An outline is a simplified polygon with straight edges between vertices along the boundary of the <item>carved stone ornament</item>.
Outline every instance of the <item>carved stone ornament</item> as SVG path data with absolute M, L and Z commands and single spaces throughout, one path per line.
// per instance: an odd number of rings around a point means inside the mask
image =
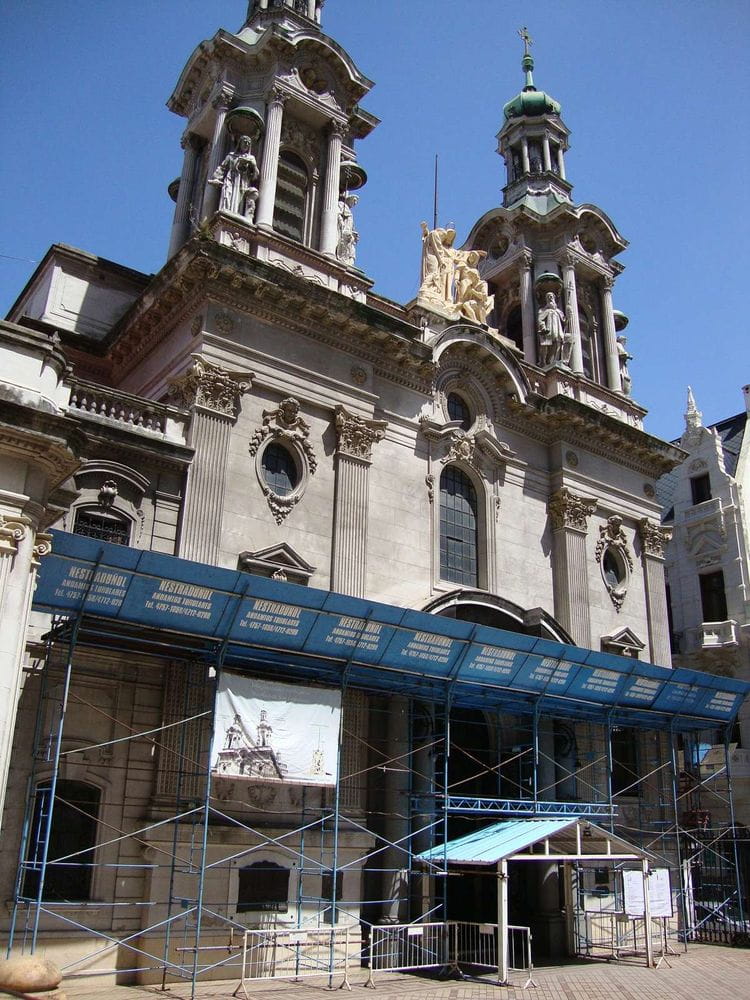
M 17 551 L 18 543 L 25 538 L 27 530 L 27 525 L 26 520 L 7 518 L 0 513 L 0 554 L 15 554 Z
M 638 533 L 644 553 L 649 556 L 663 558 L 665 553 L 665 549 L 672 536 L 672 528 L 664 527 L 645 517 L 638 521 Z
M 35 542 L 33 550 L 33 561 L 36 566 L 41 559 L 52 551 L 53 536 L 50 534 L 42 532 L 38 532 L 35 537 Z
M 275 410 L 263 410 L 263 423 L 254 433 L 249 444 L 249 453 L 256 458 L 256 471 L 262 492 L 277 523 L 281 524 L 303 496 L 308 477 L 316 472 L 317 460 L 309 440 L 310 426 L 300 414 L 300 402 L 293 397 L 286 397 Z M 291 492 L 283 496 L 276 493 L 265 480 L 261 460 L 263 450 L 270 442 L 280 442 L 296 455 L 302 470 L 298 483 Z
M 447 464 L 451 462 L 463 461 L 469 464 L 474 464 L 475 456 L 475 440 L 473 436 L 458 432 L 451 433 L 449 449 L 446 455 L 441 460 L 443 464 Z
M 182 375 L 170 382 L 170 395 L 178 404 L 187 408 L 198 407 L 212 410 L 229 417 L 236 418 L 239 412 L 241 396 L 251 388 L 254 374 L 249 372 L 230 372 L 198 355 L 192 355 L 193 362 L 190 368 Z
M 362 366 L 353 366 L 351 370 L 351 377 L 353 382 L 357 385 L 364 385 L 367 381 L 367 372 Z
M 622 527 L 623 519 L 618 515 L 612 515 L 605 524 L 599 528 L 599 539 L 596 546 L 595 555 L 600 567 L 605 585 L 613 604 L 618 612 L 621 608 L 627 594 L 629 575 L 633 568 L 633 559 L 625 533 Z
M 107 508 L 112 507 L 119 493 L 118 486 L 114 480 L 105 480 L 100 488 L 98 495 L 98 502 L 100 507 Z
M 435 487 L 435 477 L 432 473 L 425 476 L 425 483 L 427 487 L 428 493 L 428 500 L 431 505 L 434 503 Z
M 337 453 L 364 461 L 370 462 L 372 458 L 372 445 L 383 439 L 387 425 L 387 421 L 375 420 L 369 420 L 350 413 L 342 406 L 337 406 L 335 413 L 335 424 L 337 436 Z
M 561 487 L 550 499 L 548 503 L 548 510 L 554 529 L 569 528 L 587 532 L 587 519 L 596 511 L 597 501 L 576 495 L 566 487 Z

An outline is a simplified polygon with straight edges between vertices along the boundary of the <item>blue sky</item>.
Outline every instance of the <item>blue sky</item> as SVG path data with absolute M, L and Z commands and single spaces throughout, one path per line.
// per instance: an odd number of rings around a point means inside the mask
M 501 0 L 327 0 L 323 26 L 377 85 L 362 104 L 383 122 L 358 150 L 370 178 L 355 212 L 360 236 L 358 263 L 375 281 L 375 290 L 401 302 L 413 297 L 418 283 L 421 219 L 431 220 L 433 156 L 440 156 L 440 220 L 454 222 L 463 241 L 477 217 L 501 201 L 502 161 L 494 151 L 504 103 L 521 88 L 519 27 L 526 23 L 534 40 L 535 82 L 561 102 L 564 121 L 572 132 L 567 167 L 575 201 L 598 204 L 631 243 L 620 259 L 627 267 L 614 289 L 615 306 L 627 314 L 634 398 L 650 410 L 646 429 L 669 439 L 681 433 L 687 383 L 692 385 L 706 423 L 742 410 L 741 385 L 750 382 L 748 335 L 748 203 L 750 144 L 748 124 L 750 7 L 744 0 L 542 0 L 534 3 Z M 245 0 L 4 0 L 0 60 L 0 114 L 5 146 L 0 162 L 3 222 L 0 242 L 0 310 L 5 313 L 51 242 L 66 242 L 148 273 L 164 263 L 173 206 L 165 187 L 180 171 L 182 122 L 164 107 L 191 50 L 220 27 L 238 30 L 246 10 Z

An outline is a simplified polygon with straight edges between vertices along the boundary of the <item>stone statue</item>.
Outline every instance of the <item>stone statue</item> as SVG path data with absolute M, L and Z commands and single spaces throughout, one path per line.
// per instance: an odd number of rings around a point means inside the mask
M 355 230 L 352 209 L 359 202 L 356 195 L 346 193 L 341 195 L 339 202 L 338 221 L 338 239 L 336 251 L 336 258 L 349 267 L 355 263 L 355 250 L 360 234 Z
M 252 223 L 255 213 L 255 208 L 259 193 L 255 183 L 259 176 L 258 166 L 251 150 L 251 139 L 247 136 L 241 136 L 237 144 L 236 151 L 229 152 L 208 182 L 213 185 L 221 188 L 220 210 L 242 216 Z
M 568 365 L 572 346 L 572 340 L 570 334 L 565 332 L 565 318 L 563 312 L 557 305 L 555 293 L 550 291 L 546 293 L 544 307 L 539 310 L 538 317 L 538 326 L 540 354 L 540 363 L 543 368 L 558 362 Z
M 457 232 L 452 228 L 438 228 L 430 230 L 425 222 L 422 222 L 422 250 L 421 283 L 417 297 L 433 301 L 444 306 L 451 307 L 453 303 L 452 291 L 454 258 L 452 247 Z
M 462 316 L 476 323 L 485 324 L 487 316 L 494 304 L 494 295 L 488 295 L 488 285 L 481 277 L 477 268 L 479 261 L 486 256 L 486 251 L 471 250 L 467 251 L 453 251 L 455 275 L 455 301 Z
M 631 395 L 632 383 L 627 364 L 629 360 L 632 360 L 633 356 L 628 353 L 626 347 L 626 337 L 622 335 L 618 335 L 616 339 L 617 343 L 618 361 L 619 360 L 622 391 L 625 395 Z

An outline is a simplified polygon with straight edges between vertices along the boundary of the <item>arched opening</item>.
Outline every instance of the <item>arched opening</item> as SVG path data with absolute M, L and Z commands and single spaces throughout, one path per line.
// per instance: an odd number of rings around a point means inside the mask
M 509 311 L 506 321 L 504 335 L 513 342 L 519 350 L 523 350 L 522 310 L 521 306 L 519 303 Z

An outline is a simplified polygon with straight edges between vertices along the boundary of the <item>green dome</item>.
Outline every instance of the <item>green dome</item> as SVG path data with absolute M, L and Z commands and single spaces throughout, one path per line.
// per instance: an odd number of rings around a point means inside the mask
M 503 112 L 505 120 L 520 117 L 536 117 L 547 114 L 560 116 L 561 105 L 545 92 L 537 90 L 533 82 L 532 72 L 534 65 L 532 57 L 527 54 L 523 56 L 522 68 L 526 76 L 526 85 L 521 93 L 504 105 Z

